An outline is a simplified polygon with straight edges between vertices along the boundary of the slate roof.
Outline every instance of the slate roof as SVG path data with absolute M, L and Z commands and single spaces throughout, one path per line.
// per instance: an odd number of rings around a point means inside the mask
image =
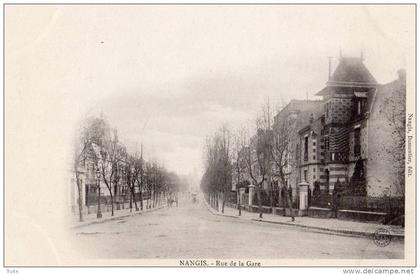
M 327 86 L 315 95 L 326 95 L 331 91 L 331 87 L 375 87 L 378 83 L 363 63 L 362 59 L 358 58 L 342 57 L 337 67 L 332 75 L 326 84 Z
M 312 115 L 315 120 L 323 114 L 323 110 L 324 102 L 320 100 L 298 100 L 292 99 L 275 117 L 275 125 L 279 121 L 286 118 L 290 113 L 295 112 L 297 113 L 296 122 L 296 126 L 299 130 L 305 125 L 309 124 L 309 120 Z

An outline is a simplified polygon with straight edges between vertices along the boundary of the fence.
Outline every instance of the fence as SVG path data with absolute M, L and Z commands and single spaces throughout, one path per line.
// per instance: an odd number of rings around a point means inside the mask
M 404 198 L 386 197 L 371 197 L 356 195 L 350 195 L 343 192 L 334 195 L 334 196 L 326 192 L 316 192 L 318 193 L 309 196 L 309 207 L 316 207 L 340 210 L 349 210 L 373 212 L 384 213 L 388 214 L 384 223 L 389 224 L 404 225 L 404 215 L 405 217 L 404 208 Z
M 86 196 L 86 206 L 97 205 L 99 196 L 95 193 L 91 193 Z M 130 193 L 122 195 L 118 195 L 114 197 L 114 202 L 117 203 L 126 203 L 130 201 L 130 197 L 131 195 Z M 108 194 L 107 196 L 101 195 L 101 204 L 111 204 L 111 198 Z M 142 195 L 143 200 L 146 200 L 151 198 L 151 196 L 150 192 L 143 192 Z M 136 201 L 140 201 L 140 193 L 135 193 L 135 199 Z
M 323 208 L 332 208 L 332 204 L 333 200 L 332 195 L 326 192 L 321 192 L 311 195 L 310 194 L 311 192 L 309 191 L 309 196 L 308 200 L 309 202 L 309 206 L 311 206 Z

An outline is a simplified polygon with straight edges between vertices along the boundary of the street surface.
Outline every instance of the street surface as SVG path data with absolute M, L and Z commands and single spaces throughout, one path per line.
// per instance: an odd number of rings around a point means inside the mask
M 273 259 L 292 258 L 369 259 L 390 258 L 404 258 L 404 241 L 392 241 L 387 247 L 377 247 L 370 238 L 341 235 L 333 235 L 322 232 L 310 231 L 289 226 L 248 221 L 214 215 L 209 212 L 204 204 L 180 203 L 179 207 L 167 208 L 103 223 L 91 225 L 73 230 L 75 249 L 80 249 L 93 258 L 169 258 L 184 259 L 207 258 L 269 258 Z

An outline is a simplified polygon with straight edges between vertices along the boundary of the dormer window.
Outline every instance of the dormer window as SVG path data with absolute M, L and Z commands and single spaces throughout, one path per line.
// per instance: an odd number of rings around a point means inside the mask
M 354 110 L 354 114 L 357 116 L 361 116 L 365 112 L 366 106 L 366 98 L 360 97 L 356 97 L 355 102 Z

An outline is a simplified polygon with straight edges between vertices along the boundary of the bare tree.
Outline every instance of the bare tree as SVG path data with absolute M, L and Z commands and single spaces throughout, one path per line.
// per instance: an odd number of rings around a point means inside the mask
M 86 160 L 90 158 L 96 164 L 97 162 L 94 155 L 93 156 L 91 151 L 92 147 L 92 144 L 102 144 L 106 136 L 106 132 L 108 128 L 107 122 L 102 118 L 93 118 L 91 117 L 84 120 L 81 127 L 78 132 L 79 136 L 77 137 L 76 142 L 74 147 L 73 164 L 73 170 L 75 174 L 77 190 L 78 192 L 78 199 L 79 221 L 83 221 L 83 203 L 82 199 L 83 193 L 81 179 L 81 173 L 80 168 L 85 165 Z
M 205 162 L 205 173 L 204 173 L 201 185 L 203 191 L 209 195 L 209 201 L 212 206 L 219 211 L 219 196 L 222 195 L 222 206 L 221 211 L 224 212 L 225 207 L 232 185 L 232 148 L 231 144 L 232 140 L 231 133 L 227 126 L 223 125 L 212 137 L 208 137 L 206 141 L 205 152 L 206 157 Z
M 81 173 L 80 168 L 81 164 L 86 158 L 86 151 L 91 141 L 85 137 L 81 137 L 81 146 L 75 146 L 74 156 L 73 163 L 73 170 L 75 174 L 76 183 L 78 195 L 78 199 L 77 200 L 78 202 L 79 220 L 81 223 L 83 220 L 83 202 L 82 195 L 83 197 L 82 185 L 80 177 Z
M 110 195 L 111 209 L 111 215 L 114 216 L 114 201 L 116 193 L 119 180 L 121 176 L 120 172 L 121 156 L 123 150 L 119 143 L 118 138 L 117 132 L 115 129 L 112 138 L 106 142 L 105 146 L 102 146 L 100 151 L 101 157 L 99 164 L 101 174 L 104 182 L 108 190 Z
M 138 162 L 137 153 L 135 156 L 131 156 L 128 154 L 126 154 L 126 158 L 125 163 L 126 163 L 125 170 L 126 183 L 130 191 L 130 212 L 132 209 L 132 204 L 134 200 L 135 210 L 135 211 L 139 211 L 139 209 L 137 203 L 135 191 L 136 181 L 138 177 L 140 170 L 138 166 L 137 164 L 136 166 L 137 160 Z
M 231 147 L 231 134 L 229 130 L 225 124 L 219 131 L 219 145 L 218 152 L 219 150 L 221 181 L 221 190 L 223 198 L 222 205 L 222 212 L 223 214 L 227 198 L 230 192 L 232 185 L 232 169 L 231 160 L 232 156 Z
M 143 196 L 144 176 L 145 168 L 143 156 L 143 145 L 141 145 L 141 150 L 140 157 L 138 160 L 137 158 L 135 164 L 135 168 L 138 172 L 137 175 L 135 179 L 137 183 L 139 191 L 140 209 L 143 210 Z
M 246 165 L 244 157 L 244 152 L 245 142 L 246 138 L 244 129 L 240 129 L 236 131 L 234 136 L 233 151 L 233 168 L 235 169 L 236 183 L 236 188 L 238 215 L 241 216 L 241 205 L 240 190 L 239 190 L 242 186 L 241 182 L 246 171 Z
M 272 184 L 271 178 L 272 162 L 271 158 L 272 136 L 272 128 L 271 130 L 272 117 L 269 100 L 267 100 L 267 103 L 262 106 L 262 115 L 256 118 L 256 127 L 257 133 L 251 138 L 250 143 L 245 152 L 245 161 L 249 176 L 252 180 L 256 188 L 257 197 L 259 209 L 259 217 L 263 218 L 262 203 L 262 191 L 264 182 L 268 181 L 270 188 Z
M 244 148 L 244 158 L 247 168 L 248 174 L 251 179 L 256 187 L 258 204 L 259 208 L 259 217 L 262 218 L 263 217 L 262 204 L 261 192 L 263 187 L 263 184 L 266 179 L 269 172 L 270 166 L 269 148 L 270 144 L 268 132 L 260 129 L 257 133 L 251 140 L 249 145 Z
M 295 219 L 292 207 L 292 200 L 288 191 L 286 180 L 286 175 L 289 171 L 292 164 L 292 160 L 291 155 L 295 153 L 293 150 L 291 133 L 295 132 L 293 128 L 295 124 L 292 118 L 282 120 L 275 124 L 273 131 L 273 143 L 271 152 L 273 160 L 276 166 L 276 175 L 280 180 L 281 184 L 281 188 L 286 196 L 287 203 L 291 214 L 292 221 L 296 220 Z M 281 191 L 279 192 L 279 199 L 281 195 Z M 280 204 L 280 198 L 279 201 Z

